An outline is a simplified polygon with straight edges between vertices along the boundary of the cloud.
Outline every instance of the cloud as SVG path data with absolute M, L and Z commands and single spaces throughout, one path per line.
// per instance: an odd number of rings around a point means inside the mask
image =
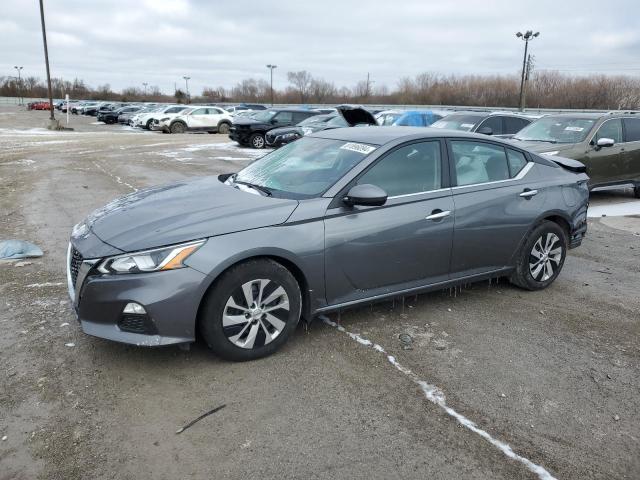
M 425 71 L 444 73 L 510 74 L 519 72 L 524 44 L 513 35 L 519 30 L 534 29 L 542 33 L 531 45 L 537 68 L 570 71 L 640 74 L 640 64 L 637 54 L 640 38 L 636 24 L 640 11 L 638 0 L 611 0 L 603 16 L 601 0 L 520 0 L 459 0 L 448 2 L 409 0 L 394 3 L 387 0 L 356 1 L 328 0 L 313 3 L 289 0 L 279 2 L 186 0 L 148 0 L 136 2 L 109 0 L 59 0 L 45 2 L 52 74 L 70 79 L 77 77 L 92 85 L 108 83 L 117 89 L 147 82 L 171 93 L 175 82 L 181 86 L 183 74 L 191 76 L 190 89 L 197 93 L 205 86 L 231 86 L 245 77 L 268 78 L 267 62 L 279 65 L 273 77 L 277 87 L 286 85 L 286 71 L 305 69 L 338 85 L 353 85 L 369 73 L 377 85 L 395 86 L 398 79 Z M 10 74 L 14 64 L 23 64 L 25 75 L 44 76 L 38 4 L 19 0 L 3 0 L 3 18 L 0 22 L 0 75 Z

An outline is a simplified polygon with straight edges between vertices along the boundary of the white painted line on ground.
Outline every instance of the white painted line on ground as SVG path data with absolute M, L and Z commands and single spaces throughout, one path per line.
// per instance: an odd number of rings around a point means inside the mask
M 327 316 L 320 316 L 324 323 L 347 335 L 358 343 L 385 355 L 390 363 L 398 370 L 409 377 L 415 383 L 419 386 L 428 400 L 441 408 L 449 415 L 458 421 L 462 426 L 479 435 L 501 451 L 506 456 L 521 463 L 528 469 L 535 474 L 542 480 L 557 480 L 546 469 L 515 453 L 509 445 L 492 437 L 489 433 L 481 429 L 473 422 L 447 405 L 444 393 L 438 387 L 427 382 L 421 379 L 413 372 L 399 363 L 394 356 L 387 354 L 383 347 L 359 335 L 348 331 L 343 327 L 332 321 Z
M 112 178 L 119 184 L 126 186 L 136 192 L 138 191 L 138 189 L 130 184 L 124 181 L 118 176 L 111 173 L 105 169 L 96 162 L 92 162 L 98 169 Z
M 30 284 L 26 285 L 26 288 L 37 288 L 44 287 L 59 286 L 66 285 L 62 282 L 47 282 L 43 283 L 38 283 Z

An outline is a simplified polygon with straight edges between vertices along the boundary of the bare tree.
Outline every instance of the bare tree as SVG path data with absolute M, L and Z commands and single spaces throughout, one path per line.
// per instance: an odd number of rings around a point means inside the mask
M 295 72 L 288 72 L 287 77 L 288 81 L 293 85 L 294 89 L 298 92 L 300 99 L 300 103 L 306 103 L 308 98 L 313 78 L 311 74 L 305 70 Z

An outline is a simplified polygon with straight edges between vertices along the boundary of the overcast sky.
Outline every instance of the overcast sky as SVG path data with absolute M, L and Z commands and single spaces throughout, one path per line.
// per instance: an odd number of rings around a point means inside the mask
M 172 94 L 174 82 L 183 87 L 183 75 L 190 75 L 190 92 L 199 94 L 204 86 L 231 86 L 247 76 L 268 79 L 267 63 L 276 64 L 274 87 L 286 86 L 286 71 L 305 70 L 340 85 L 352 86 L 369 72 L 375 84 L 395 87 L 400 77 L 427 71 L 443 73 L 511 74 L 520 70 L 524 44 L 513 35 L 519 30 L 534 29 L 542 33 L 530 46 L 538 69 L 552 69 L 574 74 L 594 72 L 640 75 L 640 0 L 381 0 L 279 0 L 275 2 L 240 0 L 229 1 L 205 0 L 44 0 L 52 75 L 67 79 L 82 78 L 91 86 L 108 83 L 116 90 L 146 82 Z M 2 0 L 0 19 L 0 75 L 15 75 L 14 65 L 24 65 L 23 75 L 45 77 L 38 0 Z

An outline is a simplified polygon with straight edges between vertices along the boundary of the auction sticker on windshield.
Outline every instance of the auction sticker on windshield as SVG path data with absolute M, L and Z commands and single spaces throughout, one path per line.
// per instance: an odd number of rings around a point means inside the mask
M 565 131 L 569 131 L 580 132 L 584 130 L 584 128 L 583 127 L 567 126 L 565 129 Z
M 364 144 L 354 143 L 347 143 L 340 147 L 341 149 L 348 150 L 360 153 L 366 155 L 374 151 L 376 147 Z

